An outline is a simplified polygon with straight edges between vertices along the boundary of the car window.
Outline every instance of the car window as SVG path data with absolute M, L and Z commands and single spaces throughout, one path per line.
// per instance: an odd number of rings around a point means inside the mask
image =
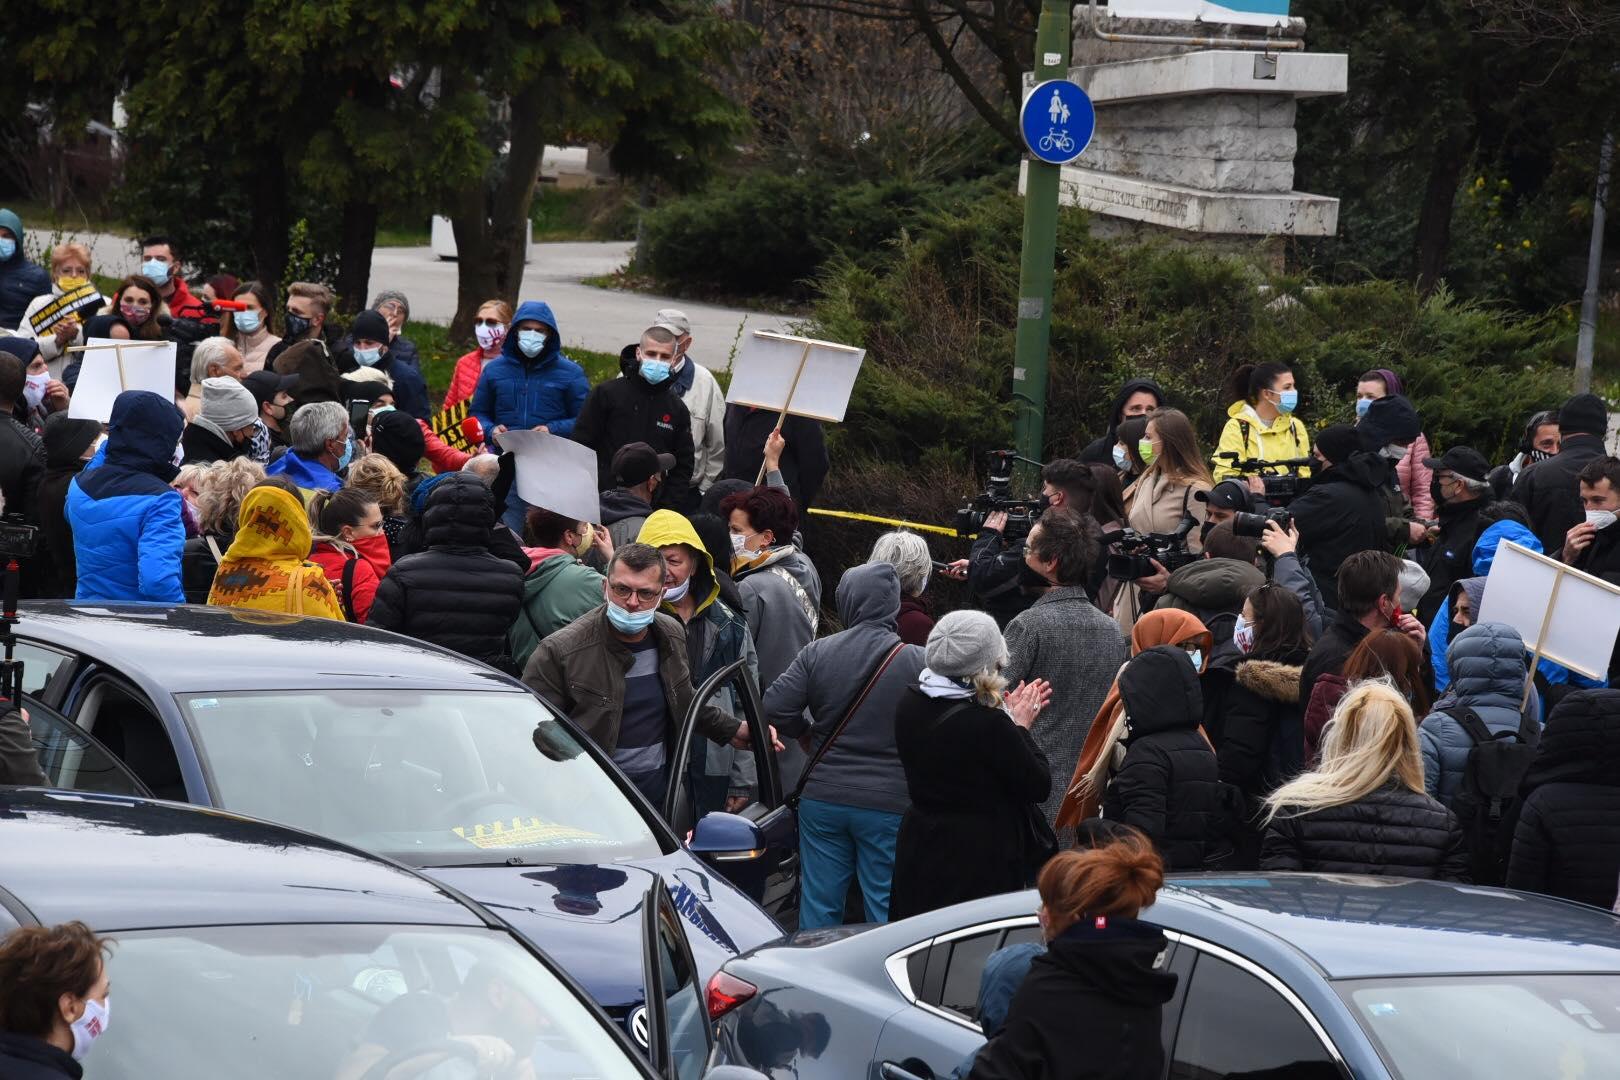
M 939 1003 L 941 1007 L 971 1019 L 977 1019 L 980 980 L 986 961 L 999 946 L 1004 932 L 997 931 L 960 938 L 952 942 Z
M 658 957 L 661 968 L 661 982 L 666 1005 L 666 1018 L 669 1029 L 669 1042 L 676 1080 L 701 1080 L 710 1048 L 707 1030 L 708 1021 L 705 1002 L 688 954 L 678 937 L 683 931 L 671 919 L 667 910 L 661 910 L 658 922 Z
M 149 793 L 105 748 L 53 711 L 37 702 L 30 701 L 27 706 L 33 744 L 49 786 L 70 790 L 119 795 L 144 795 Z
M 162 723 L 143 696 L 115 679 L 101 678 L 93 681 L 85 691 L 74 719 L 77 725 L 90 733 L 129 768 L 156 797 L 185 802 L 187 794 L 175 749 Z
M 604 863 L 663 854 L 652 827 L 592 756 L 530 694 L 509 692 L 429 691 L 358 689 L 180 695 L 181 708 L 198 742 L 221 807 L 286 823 L 420 866 L 520 863 Z
M 1171 1080 L 1207 1080 L 1263 1074 L 1301 1080 L 1336 1079 L 1341 1075 L 1331 1055 L 1294 1007 L 1261 979 L 1220 958 L 1201 953 L 1196 960 L 1177 1031 L 1170 1074 Z
M 39 700 L 50 702 L 57 700 L 55 692 L 58 688 L 54 685 L 59 675 L 65 676 L 69 669 L 70 655 L 34 642 L 18 639 L 14 648 L 14 658 L 23 662 L 23 674 L 22 689 L 24 693 Z
M 95 1043 L 90 1073 L 99 1080 L 218 1080 L 222 1070 L 244 1080 L 303 1078 L 530 1076 L 540 1080 L 570 1080 L 577 1077 L 632 1078 L 642 1075 L 603 1021 L 545 966 L 503 932 L 478 928 L 341 925 L 261 925 L 120 932 L 107 966 L 119 1017 Z

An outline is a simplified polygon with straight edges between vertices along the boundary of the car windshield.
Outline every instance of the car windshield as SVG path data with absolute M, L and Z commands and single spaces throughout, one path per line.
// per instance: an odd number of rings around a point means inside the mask
M 660 843 L 642 814 L 573 736 L 525 693 L 401 690 L 388 688 L 180 695 L 182 708 L 196 734 L 221 807 L 295 826 L 418 866 L 456 866 L 495 863 L 601 863 L 661 855 Z
M 361 1080 L 403 1080 L 407 1077 L 465 1080 L 497 1074 L 554 1078 L 642 1076 L 599 1019 L 541 963 L 504 933 L 487 929 L 356 925 L 254 925 L 118 933 L 109 961 L 109 1024 L 86 1060 L 87 1074 L 99 1080 L 216 1080 L 224 1074 L 235 1078 Z
M 1620 1077 L 1620 974 L 1511 975 L 1357 980 L 1335 985 L 1377 1047 L 1391 1074 L 1404 1080 L 1422 1080 L 1450 1076 L 1520 1080 L 1527 1077 Z

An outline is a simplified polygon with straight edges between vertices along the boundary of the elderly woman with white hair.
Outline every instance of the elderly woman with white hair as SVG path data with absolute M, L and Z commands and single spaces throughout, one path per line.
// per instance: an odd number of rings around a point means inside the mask
M 933 570 L 932 556 L 925 540 L 919 534 L 898 530 L 882 534 L 874 545 L 867 563 L 886 563 L 894 567 L 900 582 L 901 597 L 898 621 L 899 638 L 906 644 L 924 646 L 934 625 L 934 620 L 923 597 Z
M 1040 679 L 1008 691 L 1000 673 L 1008 661 L 1005 643 L 993 618 L 980 611 L 955 611 L 938 621 L 925 645 L 926 669 L 904 694 L 895 717 L 895 738 L 911 801 L 899 831 L 889 918 L 895 920 L 965 901 L 1027 888 L 1052 850 L 1041 806 L 1052 785 L 1047 757 L 1030 735 L 1030 728 L 1050 700 L 1051 686 Z

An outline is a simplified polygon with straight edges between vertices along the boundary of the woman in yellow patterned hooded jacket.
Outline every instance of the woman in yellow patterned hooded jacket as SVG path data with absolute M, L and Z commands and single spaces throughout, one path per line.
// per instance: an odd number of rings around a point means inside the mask
M 308 560 L 312 545 L 312 530 L 300 495 L 290 481 L 272 478 L 251 489 L 242 502 L 237 533 L 221 561 L 207 603 L 212 606 L 243 608 L 293 615 L 308 615 L 344 621 L 341 605 L 322 568 Z

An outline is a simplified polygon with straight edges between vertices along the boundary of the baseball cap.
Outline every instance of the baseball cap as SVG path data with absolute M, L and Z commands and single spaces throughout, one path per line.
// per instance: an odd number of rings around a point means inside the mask
M 653 475 L 672 471 L 676 463 L 673 455 L 654 451 L 652 447 L 644 442 L 633 442 L 621 447 L 614 455 L 611 462 L 611 473 L 616 483 L 622 486 L 633 486 L 644 482 Z
M 666 308 L 656 312 L 653 326 L 664 329 L 679 336 L 690 335 L 690 322 L 686 314 L 678 309 Z
M 264 369 L 245 376 L 242 382 L 261 406 L 267 402 L 272 402 L 277 394 L 284 392 L 292 394 L 300 384 L 300 376 L 296 374 L 279 375 L 272 370 Z
M 1445 469 L 1469 479 L 1482 482 L 1487 480 L 1491 467 L 1486 459 L 1478 451 L 1466 446 L 1457 446 L 1449 449 L 1438 457 L 1427 457 L 1422 461 L 1426 467 L 1436 470 Z
M 1208 491 L 1199 491 L 1194 494 L 1194 499 L 1219 509 L 1228 510 L 1249 511 L 1252 505 L 1247 487 L 1240 481 L 1228 479 L 1220 482 Z

